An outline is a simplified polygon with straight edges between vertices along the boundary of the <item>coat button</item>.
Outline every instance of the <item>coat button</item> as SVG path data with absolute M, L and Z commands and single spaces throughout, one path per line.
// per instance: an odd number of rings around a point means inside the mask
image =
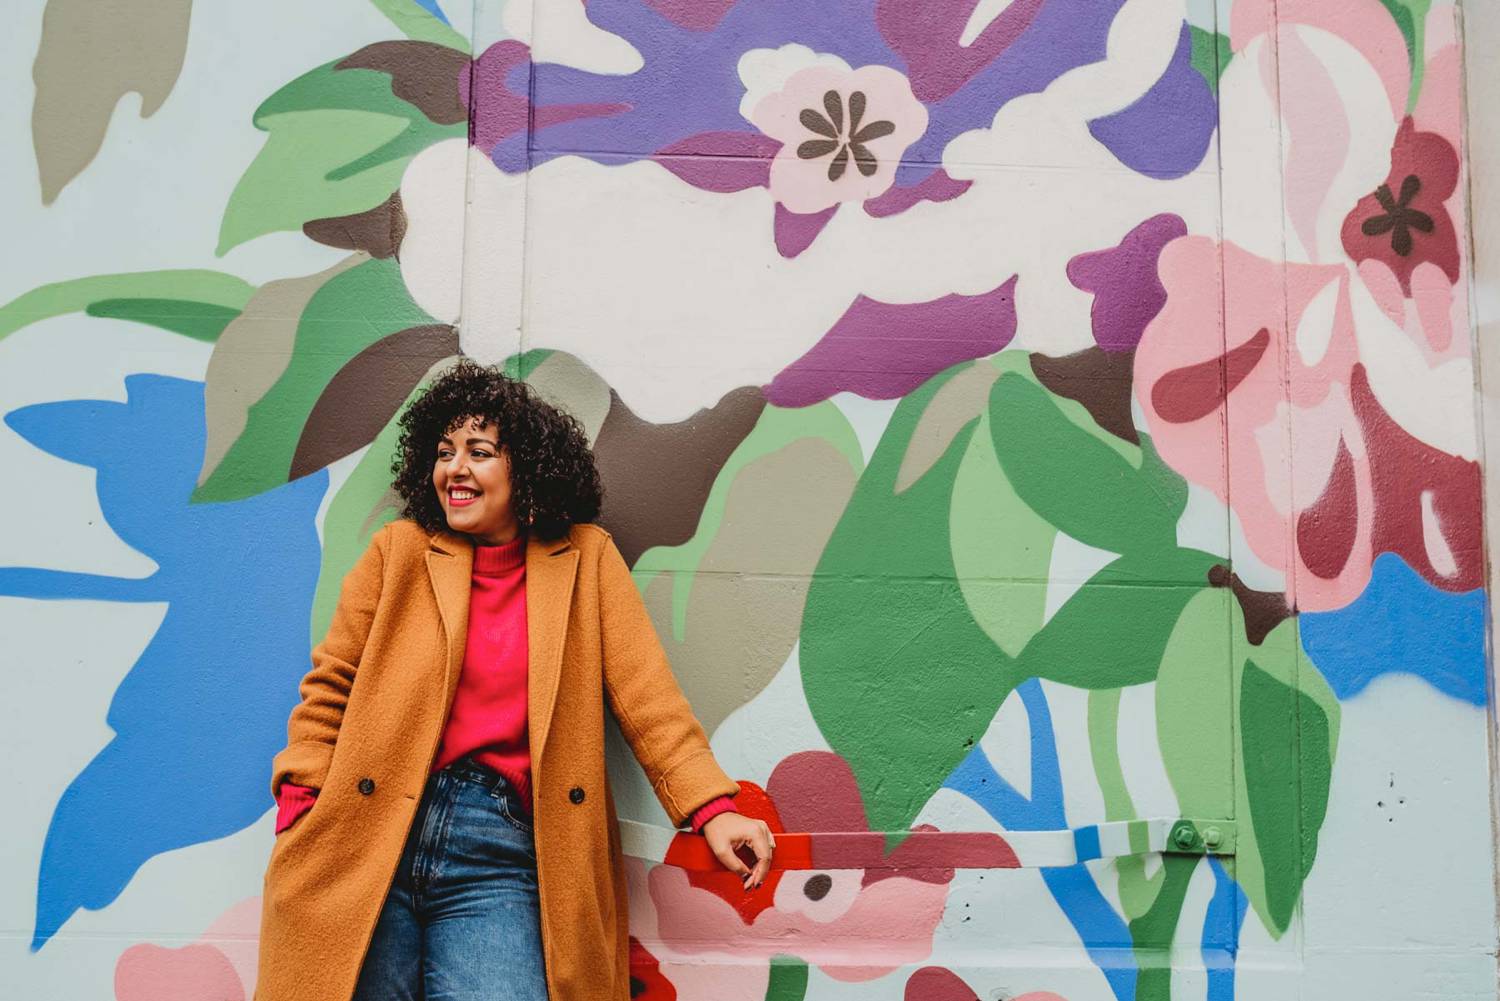
M 585 797 L 584 791 L 581 787 L 575 786 L 570 790 L 569 795 L 570 801 L 574 804 L 580 804 L 584 801 Z
M 371 778 L 365 777 L 360 780 L 358 784 L 358 788 L 361 794 L 368 796 L 372 794 L 375 790 L 375 783 Z

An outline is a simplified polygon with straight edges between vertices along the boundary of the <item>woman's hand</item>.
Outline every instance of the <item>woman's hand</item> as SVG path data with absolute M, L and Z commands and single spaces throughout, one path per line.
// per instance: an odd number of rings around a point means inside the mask
M 712 850 L 723 866 L 741 877 L 747 891 L 760 886 L 769 870 L 775 845 L 774 836 L 765 822 L 733 812 L 726 812 L 711 818 L 701 830 Z M 757 860 L 753 869 L 746 865 L 737 854 L 736 849 L 749 845 Z

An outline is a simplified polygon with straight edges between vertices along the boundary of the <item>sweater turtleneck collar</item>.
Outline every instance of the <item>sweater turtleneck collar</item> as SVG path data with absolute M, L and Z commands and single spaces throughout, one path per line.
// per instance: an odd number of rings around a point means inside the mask
M 473 574 L 492 576 L 507 574 L 525 565 L 526 533 L 520 532 L 511 542 L 501 545 L 474 545 Z

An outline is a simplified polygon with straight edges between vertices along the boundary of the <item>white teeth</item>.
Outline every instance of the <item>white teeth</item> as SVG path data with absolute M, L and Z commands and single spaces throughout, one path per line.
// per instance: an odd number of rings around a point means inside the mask
M 457 500 L 462 500 L 471 499 L 477 495 L 476 492 L 463 490 L 450 491 L 450 498 Z

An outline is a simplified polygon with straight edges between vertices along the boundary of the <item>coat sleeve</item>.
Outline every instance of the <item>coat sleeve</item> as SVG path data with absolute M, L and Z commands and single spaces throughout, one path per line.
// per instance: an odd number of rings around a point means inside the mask
M 740 789 L 716 762 L 704 731 L 680 689 L 628 567 L 612 538 L 606 536 L 599 555 L 600 621 L 604 683 L 611 710 L 659 800 L 675 826 L 685 824 L 693 811 L 719 796 L 734 796 Z
M 342 582 L 340 597 L 324 640 L 315 646 L 311 655 L 312 666 L 299 685 L 301 700 L 289 717 L 287 746 L 273 758 L 271 789 L 273 797 L 279 799 L 283 782 L 321 790 L 328 772 L 345 707 L 371 626 L 381 592 L 388 530 L 381 529 Z

